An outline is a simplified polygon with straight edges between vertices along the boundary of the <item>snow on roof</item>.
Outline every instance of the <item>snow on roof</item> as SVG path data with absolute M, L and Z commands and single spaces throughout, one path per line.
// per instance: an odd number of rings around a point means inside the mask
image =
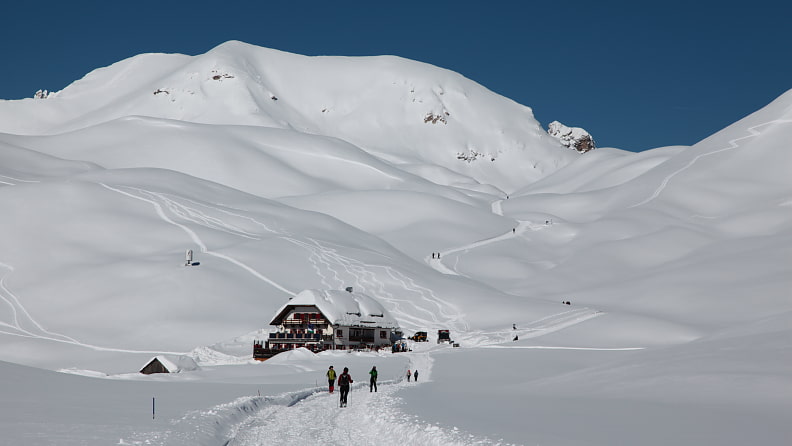
M 192 371 L 197 370 L 200 368 L 192 357 L 182 355 L 170 358 L 164 355 L 157 355 L 149 360 L 140 369 L 142 370 L 150 364 L 156 359 L 171 373 L 186 371 Z
M 159 355 L 152 358 L 144 364 L 141 370 L 145 368 L 155 360 L 158 360 L 170 373 L 174 373 L 178 371 L 178 366 L 174 362 L 162 355 Z
M 331 325 L 356 326 L 367 326 L 387 328 L 399 328 L 398 323 L 377 300 L 365 294 L 338 290 L 304 290 L 292 298 L 276 312 L 271 324 L 276 324 L 276 320 L 284 316 L 287 309 L 291 307 L 302 306 L 316 306 L 327 319 Z

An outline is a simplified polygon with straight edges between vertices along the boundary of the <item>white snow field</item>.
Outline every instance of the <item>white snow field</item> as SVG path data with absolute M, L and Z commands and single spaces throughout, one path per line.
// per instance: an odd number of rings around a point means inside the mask
M 562 146 L 542 129 L 530 110 L 455 73 L 398 57 L 305 57 L 231 41 L 202 55 L 144 54 L 96 70 L 46 99 L 0 101 L 0 428 L 1 445 L 620 445 L 782 445 L 792 438 L 792 156 L 792 91 L 692 147 L 660 147 L 640 154 L 602 147 L 582 155 Z M 430 343 L 413 343 L 411 353 L 289 351 L 264 362 L 252 361 L 252 341 L 266 337 L 274 311 L 305 289 L 342 290 L 349 286 L 378 300 L 408 333 L 429 331 Z M 338 408 L 338 395 L 326 392 L 325 370 L 348 367 L 355 380 L 347 408 Z M 184 366 L 177 373 L 144 375 L 138 371 L 156 355 Z M 459 348 L 435 343 L 437 329 L 449 329 Z M 368 372 L 375 365 L 380 372 L 378 393 L 368 391 Z M 418 382 L 406 382 L 407 369 L 420 371 Z M 184 266 L 188 248 L 200 266 Z

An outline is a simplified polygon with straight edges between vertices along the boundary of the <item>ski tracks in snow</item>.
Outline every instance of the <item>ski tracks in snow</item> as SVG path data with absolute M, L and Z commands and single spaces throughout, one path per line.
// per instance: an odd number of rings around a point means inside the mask
M 166 209 L 171 212 L 174 216 L 195 224 L 250 239 L 259 239 L 256 235 L 225 223 L 220 219 L 210 217 L 194 208 L 183 205 L 169 198 L 165 194 L 129 187 L 128 189 L 136 191 L 139 195 L 100 183 L 104 188 L 150 204 L 154 207 L 156 212 L 162 220 L 181 229 L 199 248 L 202 253 L 211 256 L 218 258 L 233 264 L 246 271 L 257 278 L 282 291 L 292 296 L 296 294 L 282 286 L 273 280 L 263 275 L 245 263 L 227 255 L 210 250 L 194 230 L 168 216 Z
M 389 266 L 364 263 L 356 259 L 342 255 L 336 250 L 323 245 L 314 239 L 308 239 L 311 243 L 293 238 L 285 239 L 310 251 L 309 258 L 325 286 L 329 289 L 337 289 L 349 284 L 349 277 L 353 278 L 352 283 L 363 292 L 374 294 L 378 298 L 391 304 L 391 312 L 403 320 L 408 321 L 418 326 L 429 324 L 443 324 L 458 330 L 464 330 L 468 328 L 456 307 L 440 298 L 430 289 L 416 283 L 412 278 Z M 401 294 L 395 295 L 380 277 L 388 277 L 397 284 Z M 329 272 L 331 276 L 326 275 L 323 271 Z
M 779 119 L 755 125 L 748 128 L 749 133 L 748 135 L 733 139 L 728 142 L 728 146 L 705 153 L 699 154 L 692 159 L 685 165 L 665 177 L 660 184 L 650 196 L 638 203 L 629 206 L 629 208 L 634 208 L 649 203 L 658 197 L 667 186 L 672 178 L 693 166 L 696 162 L 702 158 L 738 148 L 739 146 L 738 141 L 755 137 L 761 134 L 757 129 L 758 128 L 777 123 L 792 123 L 792 120 L 787 120 Z
M 0 301 L 6 304 L 9 311 L 8 321 L 0 321 L 0 327 L 4 327 L 11 331 L 0 330 L 0 333 L 9 335 L 32 338 L 42 339 L 81 345 L 78 341 L 71 337 L 46 330 L 41 324 L 37 322 L 22 304 L 19 298 L 11 291 L 7 285 L 7 281 L 8 273 L 4 273 L 0 281 Z M 15 268 L 4 263 L 0 263 L 0 267 L 8 272 L 12 272 Z
M 103 347 L 78 341 L 78 340 L 67 335 L 58 333 L 48 330 L 33 317 L 23 305 L 20 300 L 10 289 L 7 284 L 7 273 L 0 278 L 0 300 L 8 309 L 8 321 L 0 320 L 0 334 L 37 339 L 68 344 L 99 351 L 130 353 L 165 354 L 181 355 L 185 352 L 171 352 L 124 349 Z M 15 268 L 4 263 L 0 263 L 0 268 L 12 273 Z M 0 310 L 0 315 L 4 314 Z
M 485 347 L 512 341 L 515 335 L 522 340 L 541 336 L 561 330 L 599 316 L 606 313 L 585 307 L 555 313 L 527 323 L 515 323 L 516 329 L 510 327 L 495 331 L 481 331 L 465 333 L 464 337 L 466 346 L 481 346 Z
M 456 307 L 440 298 L 431 290 L 418 284 L 411 278 L 390 266 L 365 263 L 344 255 L 312 238 L 299 239 L 283 231 L 276 236 L 308 251 L 308 258 L 321 282 L 327 289 L 339 289 L 351 284 L 363 292 L 371 293 L 390 304 L 397 316 L 418 326 L 422 326 L 428 323 L 448 326 L 458 331 L 467 330 L 467 324 Z M 278 233 L 255 218 L 235 213 L 229 210 L 181 198 L 177 200 L 162 193 L 131 187 L 119 188 L 101 184 L 105 189 L 151 204 L 160 218 L 164 221 L 181 229 L 204 254 L 216 257 L 232 263 L 272 286 L 290 295 L 297 294 L 258 272 L 250 266 L 230 256 L 212 251 L 195 231 L 181 221 L 208 228 L 251 240 L 262 240 L 258 234 L 229 223 L 226 219 L 216 217 L 200 210 L 200 207 L 238 219 L 244 219 L 270 233 Z M 385 281 L 379 277 L 390 277 L 403 290 L 403 294 L 389 291 Z
M 13 177 L 6 175 L 0 174 L 0 185 L 16 186 L 20 183 L 41 183 L 37 180 L 26 180 Z

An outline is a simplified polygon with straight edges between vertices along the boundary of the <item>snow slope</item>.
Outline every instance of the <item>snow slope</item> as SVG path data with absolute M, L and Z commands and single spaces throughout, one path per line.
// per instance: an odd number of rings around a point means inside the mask
M 390 56 L 354 58 L 301 56 L 230 41 L 200 56 L 143 54 L 95 71 L 45 100 L 8 101 L 0 104 L 0 132 L 28 134 L 59 134 L 130 116 L 141 116 L 196 123 L 251 126 L 286 129 L 305 134 L 319 134 L 339 138 L 396 163 L 436 164 L 506 190 L 541 177 L 576 158 L 578 154 L 564 148 L 542 130 L 529 108 L 502 97 L 455 73 L 425 64 Z M 460 155 L 479 158 L 467 163 L 456 158 Z
M 0 408 L 0 427 L 8 444 L 406 444 L 782 444 L 792 433 L 783 415 L 790 411 L 790 349 L 792 212 L 792 158 L 785 146 L 792 133 L 792 92 L 692 147 L 664 147 L 636 154 L 605 147 L 581 155 L 560 146 L 543 132 L 529 110 L 447 70 L 394 57 L 355 58 L 298 56 L 230 41 L 201 56 L 143 54 L 97 70 L 45 100 L 0 101 L 0 246 Z M 294 352 L 260 363 L 250 360 L 252 340 L 265 336 L 273 312 L 304 289 L 341 290 L 348 286 L 378 299 L 408 333 L 426 329 L 431 341 L 403 354 Z M 324 370 L 349 366 L 356 381 L 348 408 L 337 409 L 335 396 L 324 392 Z M 153 356 L 193 358 L 198 369 L 165 376 L 144 376 L 135 372 Z M 433 343 L 436 329 L 449 328 L 460 349 Z M 380 392 L 367 392 L 367 372 L 375 364 L 381 372 Z M 200 266 L 184 267 L 185 250 L 192 249 Z M 407 368 L 421 371 L 418 383 L 404 383 Z

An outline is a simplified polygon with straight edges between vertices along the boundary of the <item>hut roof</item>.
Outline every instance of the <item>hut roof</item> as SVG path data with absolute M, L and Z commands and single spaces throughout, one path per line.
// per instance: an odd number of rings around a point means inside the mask
M 292 298 L 277 311 L 270 324 L 277 325 L 285 316 L 289 310 L 301 306 L 316 306 L 321 312 L 331 325 L 358 326 L 366 326 L 388 328 L 399 328 L 398 323 L 377 300 L 363 293 L 334 290 L 304 290 Z

